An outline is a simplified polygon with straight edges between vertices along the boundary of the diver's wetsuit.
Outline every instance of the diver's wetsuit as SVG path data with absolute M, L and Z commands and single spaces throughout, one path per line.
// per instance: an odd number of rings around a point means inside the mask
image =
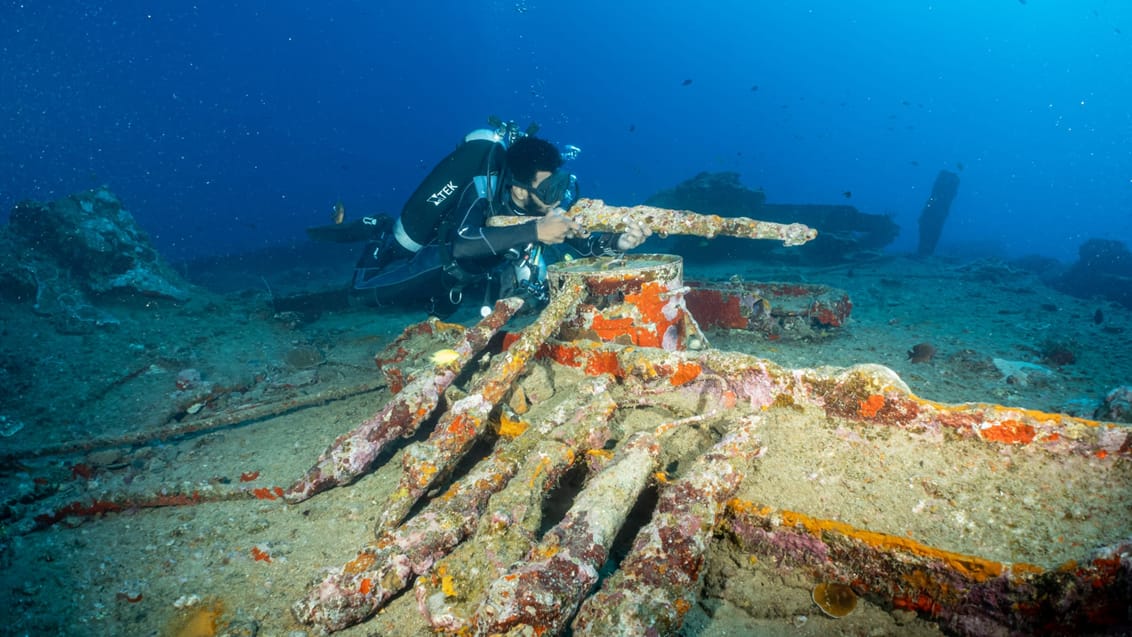
M 372 290 L 378 302 L 453 298 L 447 293 L 495 269 L 508 258 L 519 259 L 529 246 L 538 244 L 535 222 L 499 227 L 485 227 L 486 218 L 501 214 L 526 216 L 511 200 L 504 173 L 506 148 L 500 138 L 489 131 L 476 131 L 433 169 L 404 205 L 401 215 L 384 241 L 371 243 L 358 264 L 354 279 L 355 290 Z M 618 234 L 594 233 L 588 237 L 568 240 L 566 244 L 582 256 L 614 253 Z

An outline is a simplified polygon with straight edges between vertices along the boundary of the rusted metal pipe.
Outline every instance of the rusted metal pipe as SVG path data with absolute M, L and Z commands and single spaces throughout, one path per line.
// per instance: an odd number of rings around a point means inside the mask
M 606 205 L 602 200 L 582 198 L 566 214 L 591 232 L 624 232 L 630 222 L 637 222 L 647 227 L 659 236 L 678 235 L 688 235 L 712 238 L 719 236 L 729 236 L 741 238 L 782 240 L 785 246 L 797 246 L 816 238 L 817 231 L 803 224 L 785 224 L 761 221 L 745 217 L 729 217 L 641 205 L 628 207 Z M 507 215 L 498 215 L 488 219 L 488 226 L 503 226 L 529 222 L 532 218 Z
M 437 406 L 445 390 L 455 379 L 464 365 L 477 355 L 522 305 L 522 300 L 513 297 L 498 301 L 490 314 L 466 332 L 463 339 L 454 349 L 457 354 L 455 361 L 436 364 L 431 375 L 421 375 L 390 400 L 383 409 L 353 430 L 338 437 L 323 453 L 309 471 L 284 492 L 284 498 L 291 503 L 300 502 L 320 492 L 340 484 L 349 484 L 371 469 L 374 461 L 387 444 L 396 438 L 410 436 Z
M 574 310 L 583 293 L 581 283 L 570 282 L 557 291 L 538 319 L 523 330 L 521 336 L 506 350 L 495 356 L 487 372 L 470 388 L 467 396 L 455 402 L 441 418 L 428 440 L 407 447 L 402 459 L 402 476 L 399 485 L 386 502 L 377 526 L 378 532 L 391 529 L 402 521 L 419 498 L 440 478 L 447 475 L 483 432 L 490 412 L 506 394 L 545 341 L 556 333 L 565 317 Z

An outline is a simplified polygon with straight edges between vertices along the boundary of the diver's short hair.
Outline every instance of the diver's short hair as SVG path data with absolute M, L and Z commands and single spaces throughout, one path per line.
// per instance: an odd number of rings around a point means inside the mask
M 548 141 L 531 136 L 525 136 L 515 141 L 507 151 L 506 164 L 512 180 L 523 185 L 531 184 L 539 171 L 555 172 L 563 163 L 561 155 L 555 146 Z

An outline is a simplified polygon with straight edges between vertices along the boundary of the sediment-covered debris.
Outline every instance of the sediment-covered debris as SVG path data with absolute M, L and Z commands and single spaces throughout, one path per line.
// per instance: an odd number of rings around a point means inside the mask
M 525 366 L 534 354 L 600 379 L 583 396 L 619 396 L 598 411 L 607 416 L 615 409 L 659 407 L 674 399 L 699 406 L 682 423 L 726 422 L 728 413 L 748 413 L 672 483 L 655 476 L 664 437 L 680 429 L 677 421 L 649 431 L 628 431 L 615 425 L 587 446 L 522 442 L 531 430 L 497 444 L 497 450 L 412 517 L 386 513 L 377 542 L 295 604 L 297 617 L 332 630 L 372 614 L 387 594 L 377 581 L 402 589 L 414 575 L 419 611 L 435 629 L 448 632 L 559 634 L 581 604 L 573 629 L 580 634 L 674 633 L 696 600 L 704 553 L 720 527 L 738 535 L 745 550 L 757 552 L 765 532 L 818 534 L 818 544 L 804 538 L 770 540 L 771 556 L 787 548 L 824 580 L 854 583 L 869 600 L 935 617 L 981 617 L 986 625 L 1013 626 L 1003 601 L 983 594 L 981 572 L 992 578 L 1007 572 L 1032 583 L 1012 585 L 1011 605 L 1028 605 L 1038 616 L 1053 609 L 1054 569 L 1020 562 L 1007 567 L 988 559 L 945 552 L 904 540 L 878 541 L 886 535 L 736 500 L 725 506 L 762 450 L 756 439 L 759 412 L 776 408 L 815 410 L 830 419 L 899 430 L 932 439 L 978 440 L 981 444 L 1031 448 L 1043 454 L 1066 454 L 1108 464 L 1132 454 L 1132 432 L 1121 426 L 986 404 L 949 406 L 920 399 L 889 369 L 871 364 L 844 369 L 784 369 L 764 359 L 732 352 L 671 350 L 596 340 L 556 341 L 544 325 L 519 337 L 521 357 L 506 359 Z M 595 449 L 604 439 L 613 444 L 613 459 L 590 471 L 587 484 L 561 521 L 538 538 L 541 498 L 582 449 Z M 660 498 L 631 552 L 601 592 L 590 595 L 613 538 L 625 525 L 628 512 L 650 481 L 659 481 Z M 869 569 L 871 565 L 909 552 L 932 561 L 931 577 L 957 583 L 972 581 L 969 595 L 946 595 L 927 589 L 913 595 Z M 1095 578 L 1089 600 L 1118 598 L 1129 573 L 1119 558 L 1081 569 L 1080 578 Z M 457 402 L 433 435 L 473 439 L 489 417 L 485 399 L 480 397 L 473 426 L 452 427 L 462 413 Z M 486 503 L 480 498 L 442 521 L 437 513 L 453 502 L 472 502 L 457 494 L 471 481 L 493 494 Z M 448 474 L 459 454 L 450 454 L 429 473 L 407 460 L 403 474 L 412 486 L 419 476 Z M 838 533 L 865 542 L 876 555 L 820 548 Z M 494 463 L 507 452 L 524 467 L 499 470 Z M 552 312 L 558 324 L 569 324 L 569 312 L 560 306 Z M 577 285 L 570 289 L 570 306 L 578 307 L 584 296 Z M 404 547 L 407 537 L 425 541 L 419 554 Z M 952 623 L 962 634 L 975 624 L 957 619 Z M 1111 554 L 1123 556 L 1124 544 L 1116 544 Z M 384 571 L 365 570 L 378 563 Z
M 191 288 L 158 254 L 131 214 L 111 191 L 103 187 L 45 203 L 24 200 L 12 208 L 9 225 L 0 232 L 0 244 L 6 257 L 0 260 L 0 294 L 8 300 L 31 302 L 39 313 L 55 317 L 60 328 L 72 331 L 113 325 L 115 318 L 95 303 L 99 296 L 162 298 L 182 302 L 191 298 Z
M 484 348 L 492 337 L 514 314 L 523 304 L 517 297 L 499 301 L 492 312 L 475 326 L 469 329 L 462 340 L 453 351 L 455 358 L 436 364 L 432 374 L 420 376 L 401 391 L 376 414 L 353 430 L 335 440 L 303 478 L 287 489 L 285 497 L 291 503 L 300 502 L 325 489 L 342 484 L 348 484 L 369 470 L 379 454 L 393 440 L 412 435 L 420 424 L 438 405 L 444 392 L 465 365 Z

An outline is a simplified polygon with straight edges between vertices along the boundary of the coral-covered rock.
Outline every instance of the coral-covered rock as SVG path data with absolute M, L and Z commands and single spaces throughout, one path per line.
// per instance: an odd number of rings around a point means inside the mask
M 40 284 L 65 277 L 85 295 L 117 293 L 186 301 L 190 296 L 189 285 L 162 260 L 132 216 L 113 193 L 104 187 L 68 196 L 49 203 L 25 201 L 19 203 L 12 209 L 8 233 L 24 247 L 25 263 L 18 264 L 23 272 L 36 274 Z
M 1095 412 L 1094 417 L 1098 419 L 1113 422 L 1132 423 L 1132 385 L 1122 385 L 1111 390 L 1106 396 L 1104 402 Z

